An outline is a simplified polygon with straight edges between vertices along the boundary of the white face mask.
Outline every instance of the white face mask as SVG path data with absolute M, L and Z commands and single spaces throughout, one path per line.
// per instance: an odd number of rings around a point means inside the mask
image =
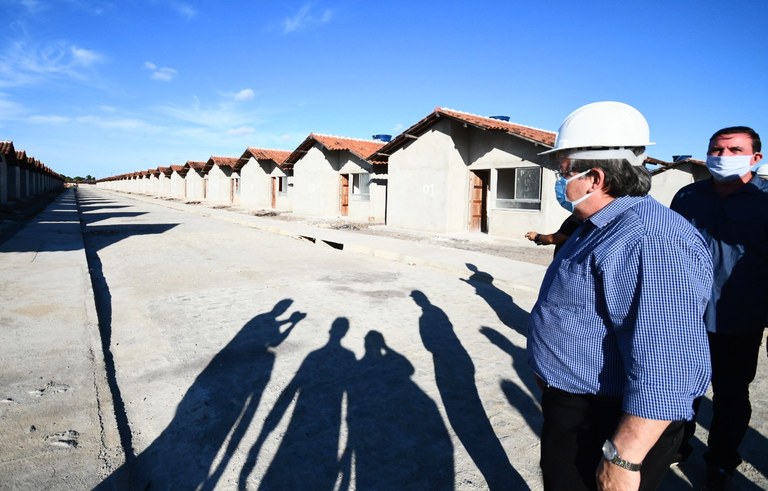
M 753 155 L 735 155 L 731 156 L 707 156 L 706 164 L 714 179 L 718 181 L 725 181 L 734 180 L 747 173 L 751 170 L 752 162 L 751 162 Z

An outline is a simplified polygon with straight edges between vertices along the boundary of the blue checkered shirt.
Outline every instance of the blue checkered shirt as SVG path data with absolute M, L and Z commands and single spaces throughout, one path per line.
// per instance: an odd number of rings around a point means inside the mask
M 712 265 L 708 249 L 699 233 L 684 219 L 650 197 L 619 197 L 591 217 L 571 236 L 548 269 L 530 317 L 528 348 L 532 369 L 547 385 L 575 394 L 592 394 L 623 399 L 623 412 L 648 419 L 665 420 L 692 419 L 692 399 L 704 394 L 711 377 L 710 360 L 703 314 L 711 291 Z

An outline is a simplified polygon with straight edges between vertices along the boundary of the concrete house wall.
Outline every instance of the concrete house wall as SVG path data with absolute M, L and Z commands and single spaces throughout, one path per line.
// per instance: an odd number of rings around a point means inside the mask
M 8 200 L 16 200 L 20 198 L 21 182 L 21 168 L 17 165 L 9 165 L 8 168 L 9 177 L 8 180 L 9 185 L 8 188 Z
M 153 174 L 146 177 L 148 182 L 147 187 L 147 194 L 154 196 L 157 196 L 159 193 L 159 177 Z
M 194 169 L 190 169 L 187 173 L 185 178 L 186 182 L 186 193 L 187 191 L 186 200 L 206 200 L 206 183 L 203 175 L 198 171 Z
M 467 138 L 461 145 L 466 145 L 468 149 L 467 158 L 470 163 L 468 167 L 470 171 L 489 171 L 490 183 L 487 199 L 488 231 L 489 235 L 507 238 L 521 238 L 529 230 L 556 231 L 569 215 L 558 203 L 554 194 L 554 187 L 556 179 L 554 166 L 548 163 L 547 159 L 537 154 L 546 148 L 504 133 L 483 131 L 468 127 L 465 131 Z M 538 210 L 506 208 L 496 205 L 500 169 L 512 169 L 514 168 L 539 168 L 541 173 L 540 205 Z
M 175 169 L 171 175 L 170 180 L 170 191 L 169 195 L 172 197 L 182 198 L 182 199 L 186 197 L 186 193 L 187 181 Z M 189 172 L 194 172 L 190 170 Z
M 241 183 L 241 189 L 240 206 L 247 209 L 254 210 L 268 208 L 268 192 L 269 194 L 267 174 L 259 163 L 255 158 L 251 157 L 240 169 Z
M 29 194 L 27 185 L 28 179 L 28 171 L 25 167 L 26 164 L 20 164 L 17 168 L 17 177 L 18 181 L 17 192 L 17 197 L 20 199 L 26 198 Z
M 348 154 L 348 152 L 330 151 L 324 150 L 321 145 L 315 143 L 304 156 L 294 164 L 293 212 L 298 214 L 320 216 L 340 216 L 340 202 L 339 198 L 340 184 L 340 153 Z M 344 163 L 349 159 L 345 158 Z
M 272 209 L 272 193 L 273 179 L 288 177 L 286 172 L 273 161 L 269 160 L 261 161 L 251 157 L 248 161 L 240 170 L 241 182 L 240 206 L 251 210 Z M 289 212 L 292 208 L 289 187 L 286 184 L 284 191 L 276 195 L 274 210 Z
M 705 166 L 691 163 L 683 163 L 676 165 L 672 168 L 653 174 L 651 189 L 649 194 L 664 205 L 669 206 L 676 193 L 683 187 L 698 180 L 705 179 L 711 177 Z
M 0 203 L 4 203 L 8 202 L 8 184 L 9 182 L 8 165 L 4 155 L 0 155 Z
M 499 169 L 521 167 L 542 167 L 541 160 L 536 154 L 545 148 L 505 133 L 492 131 L 482 131 L 445 117 L 433 125 L 422 135 L 392 153 L 389 158 L 387 212 L 387 224 L 395 227 L 439 233 L 461 233 L 469 230 L 472 171 L 486 172 L 488 178 L 487 215 L 489 235 L 512 238 L 521 238 L 527 230 L 555 231 L 568 215 L 557 203 L 553 196 L 554 173 L 552 169 L 543 168 L 541 178 L 541 210 L 531 210 L 496 208 L 495 203 Z
M 208 172 L 208 188 L 206 198 L 210 203 L 229 205 L 232 204 L 231 195 L 231 181 L 230 177 L 232 173 L 232 169 L 228 167 L 221 167 L 214 164 Z
M 271 206 L 271 201 L 273 180 L 284 178 L 284 183 L 285 185 L 282 192 L 276 192 L 274 210 L 279 211 L 292 211 L 293 209 L 292 197 L 294 193 L 294 177 L 276 165 L 272 165 L 268 175 L 269 179 L 268 185 L 269 189 L 268 192 L 269 206 Z M 274 186 L 277 186 L 276 181 Z
M 171 183 L 170 178 L 163 173 L 160 173 L 158 180 L 159 181 L 158 188 L 158 195 L 163 197 L 167 197 L 171 196 Z
M 348 174 L 349 183 L 348 194 L 348 217 L 353 219 L 366 220 L 373 222 L 384 223 L 386 207 L 386 180 L 375 177 L 372 164 L 356 157 L 348 152 L 343 152 L 348 157 L 347 161 L 342 163 L 338 174 Z M 353 176 L 357 174 L 366 174 L 369 181 L 369 194 L 365 196 L 358 194 L 354 194 Z M 341 179 L 338 184 L 341 186 Z

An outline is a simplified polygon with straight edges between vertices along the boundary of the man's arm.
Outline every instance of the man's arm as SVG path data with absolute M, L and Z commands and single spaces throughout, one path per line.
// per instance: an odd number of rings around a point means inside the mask
M 630 415 L 624 414 L 613 436 L 612 440 L 621 458 L 632 463 L 642 463 L 647 454 L 670 423 L 670 421 L 652 420 Z M 634 490 L 639 488 L 640 482 L 640 472 L 628 470 L 602 459 L 597 469 L 597 484 L 599 490 Z

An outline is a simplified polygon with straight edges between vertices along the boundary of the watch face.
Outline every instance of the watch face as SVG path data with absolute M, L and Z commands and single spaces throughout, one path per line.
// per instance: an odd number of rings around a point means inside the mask
M 617 450 L 613 444 L 610 440 L 606 440 L 603 445 L 602 450 L 605 458 L 610 461 L 615 458 L 617 454 Z

